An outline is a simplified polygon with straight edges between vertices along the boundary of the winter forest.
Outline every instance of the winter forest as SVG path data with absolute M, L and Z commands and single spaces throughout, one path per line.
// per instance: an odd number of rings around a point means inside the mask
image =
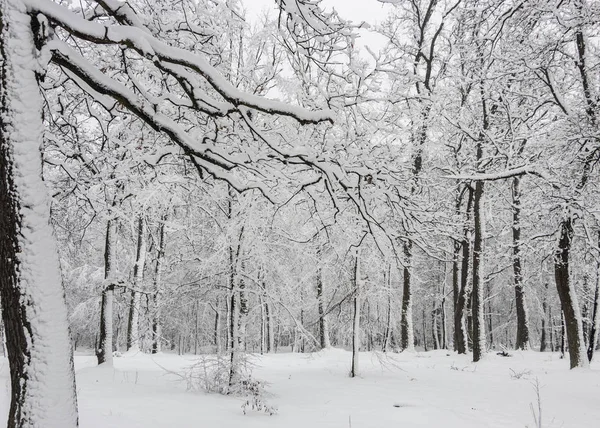
M 600 312 L 600 2 L 594 0 L 55 0 L 0 0 L 0 339 L 0 425 L 10 428 L 307 427 L 591 427 L 600 425 L 600 365 L 596 361 Z

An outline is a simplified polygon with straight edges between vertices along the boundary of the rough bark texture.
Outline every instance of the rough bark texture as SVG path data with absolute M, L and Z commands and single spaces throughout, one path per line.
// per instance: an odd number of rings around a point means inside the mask
M 133 289 L 131 293 L 130 309 L 128 318 L 127 343 L 127 350 L 139 350 L 139 318 L 141 295 L 139 288 L 141 287 L 145 263 L 146 253 L 146 247 L 145 230 L 143 217 L 141 214 L 138 219 L 138 228 L 136 252 L 136 258 L 134 266 L 133 279 Z
M 412 261 L 412 245 L 409 241 L 404 244 L 405 265 L 403 271 L 403 294 L 402 299 L 401 326 L 401 350 L 414 350 L 414 333 L 412 309 L 413 303 L 412 298 L 411 277 L 412 269 L 411 265 Z
M 523 350 L 529 349 L 529 328 L 528 313 L 526 303 L 522 271 L 521 242 L 521 231 L 520 220 L 521 204 L 520 177 L 514 177 L 512 184 L 513 220 L 512 227 L 513 249 L 513 268 L 516 304 L 517 320 L 517 331 L 515 348 Z
M 476 362 L 482 359 L 485 352 L 485 326 L 483 304 L 483 244 L 484 222 L 484 214 L 482 208 L 482 201 L 484 189 L 484 181 L 477 181 L 475 185 L 474 198 L 474 228 L 473 263 L 473 304 L 472 308 L 473 314 L 473 361 Z
M 77 427 L 78 421 L 71 343 L 68 331 L 67 312 L 56 244 L 49 221 L 49 201 L 41 174 L 40 148 L 42 141 L 42 102 L 35 70 L 39 70 L 31 19 L 20 0 L 0 0 L 0 295 L 10 371 L 11 398 L 7 424 L 7 428 Z
M 105 273 L 104 277 L 106 285 L 102 292 L 99 342 L 96 351 L 98 364 L 107 364 L 112 365 L 113 361 L 113 314 L 114 284 L 109 283 L 114 279 L 114 254 L 116 250 L 116 220 L 110 218 L 107 222 L 105 242 L 104 260 L 105 264 Z
M 560 228 L 560 237 L 557 249 L 554 256 L 555 277 L 556 285 L 560 300 L 563 312 L 570 359 L 570 364 L 571 368 L 580 367 L 588 367 L 589 363 L 586 353 L 581 316 L 576 293 L 570 281 L 569 266 L 569 259 L 573 233 L 572 218 L 566 217 L 562 222 Z
M 540 352 L 546 352 L 548 345 L 548 336 L 547 331 L 546 318 L 548 315 L 548 305 L 547 301 L 548 283 L 544 283 L 544 290 L 542 298 L 542 311 L 543 313 L 541 319 L 541 329 L 540 348 Z M 549 324 L 551 328 L 552 326 L 551 319 Z
M 318 264 L 316 276 L 316 282 L 319 322 L 319 342 L 321 349 L 328 348 L 330 347 L 329 331 L 327 318 L 325 312 L 325 308 L 323 284 L 321 262 L 321 248 L 317 247 L 317 262 Z
M 467 330 L 465 320 L 467 313 L 467 304 L 470 294 L 468 277 L 469 279 L 470 240 L 471 231 L 470 230 L 470 216 L 473 200 L 473 192 L 471 188 L 467 188 L 468 196 L 463 233 L 463 238 L 460 245 L 462 253 L 461 271 L 458 297 L 456 300 L 456 308 L 454 314 L 454 323 L 456 343 L 455 348 L 459 354 L 467 354 Z
M 162 351 L 161 309 L 162 301 L 162 274 L 164 261 L 166 241 L 165 238 L 165 224 L 168 218 L 168 213 L 165 213 L 162 218 L 159 228 L 159 238 L 157 255 L 155 268 L 154 283 L 154 288 L 153 307 L 154 313 L 152 323 L 153 342 L 151 352 L 154 354 Z

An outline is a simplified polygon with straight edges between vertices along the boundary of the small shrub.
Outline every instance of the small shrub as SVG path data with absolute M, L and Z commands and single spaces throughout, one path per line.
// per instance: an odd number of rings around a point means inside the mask
M 239 364 L 239 374 L 234 377 L 233 384 L 230 376 L 231 362 L 230 356 L 222 355 L 203 355 L 193 364 L 187 368 L 183 376 L 187 383 L 187 389 L 193 391 L 202 391 L 247 398 L 242 405 L 243 414 L 246 414 L 248 410 L 252 410 L 266 413 L 270 415 L 276 414 L 277 408 L 267 403 L 268 392 L 266 390 L 267 383 L 256 379 L 252 377 L 252 366 L 245 357 Z

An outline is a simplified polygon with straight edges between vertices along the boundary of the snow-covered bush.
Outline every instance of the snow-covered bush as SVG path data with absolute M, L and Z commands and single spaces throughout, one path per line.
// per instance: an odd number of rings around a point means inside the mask
M 267 383 L 252 377 L 252 364 L 244 356 L 238 368 L 239 373 L 231 377 L 231 359 L 229 355 L 204 355 L 187 368 L 183 376 L 187 383 L 188 390 L 231 395 L 245 398 L 242 408 L 245 415 L 248 409 L 274 415 L 277 411 L 276 407 L 267 403 L 268 392 L 266 390 Z

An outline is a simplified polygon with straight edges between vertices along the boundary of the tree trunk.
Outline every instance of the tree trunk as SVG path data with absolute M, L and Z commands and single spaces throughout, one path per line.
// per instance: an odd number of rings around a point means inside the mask
M 319 341 L 321 349 L 330 348 L 330 344 L 328 322 L 325 312 L 325 308 L 323 284 L 321 263 L 322 251 L 320 245 L 317 249 L 317 261 L 318 265 L 317 269 L 316 278 L 318 308 L 319 322 Z
M 358 375 L 359 365 L 360 335 L 360 310 L 361 306 L 360 285 L 360 268 L 359 253 L 357 249 L 355 260 L 355 264 L 353 274 L 353 283 L 354 287 L 353 306 L 354 310 L 353 317 L 352 353 L 352 361 L 350 377 L 355 377 Z
M 556 285 L 558 292 L 563 312 L 569 351 L 571 368 L 580 367 L 588 367 L 589 363 L 587 356 L 585 344 L 583 337 L 583 331 L 580 310 L 575 289 L 571 284 L 569 270 L 569 262 L 570 252 L 573 234 L 573 226 L 571 217 L 567 217 L 561 222 L 560 231 L 560 237 L 557 249 L 554 256 L 555 274 Z
M 221 329 L 221 317 L 219 309 L 220 304 L 219 306 L 220 300 L 217 295 L 215 302 L 215 311 L 214 334 L 214 341 L 215 351 L 217 355 L 221 353 L 222 350 L 220 333 Z
M 412 309 L 413 303 L 412 299 L 411 278 L 411 273 L 412 269 L 411 265 L 412 261 L 412 243 L 407 241 L 404 245 L 405 265 L 403 271 L 403 292 L 402 301 L 401 324 L 401 350 L 414 350 L 414 333 Z
M 152 323 L 153 342 L 152 345 L 151 353 L 154 354 L 161 352 L 162 348 L 161 309 L 162 301 L 162 276 L 164 261 L 166 241 L 165 238 L 165 224 L 168 218 L 168 213 L 165 212 L 161 220 L 159 227 L 159 237 L 156 263 L 155 267 L 154 284 L 154 296 L 153 300 L 154 311 Z
M 8 428 L 29 428 L 48 427 L 75 428 L 78 422 L 71 340 L 57 248 L 50 224 L 50 205 L 41 173 L 40 151 L 43 130 L 42 115 L 42 103 L 36 73 L 41 70 L 37 53 L 41 40 L 34 41 L 32 26 L 35 18 L 27 14 L 25 6 L 19 0 L 0 0 L 0 160 L 0 297 L 6 340 L 11 382 L 11 399 L 7 423 Z
M 545 352 L 547 349 L 547 341 L 548 343 L 547 333 L 546 318 L 548 315 L 548 305 L 547 301 L 548 283 L 544 283 L 544 293 L 542 297 L 542 311 L 543 313 L 541 319 L 541 329 L 540 348 L 540 352 Z M 552 326 L 551 321 L 549 326 Z
M 127 351 L 132 350 L 137 351 L 140 349 L 139 324 L 139 318 L 141 295 L 139 291 L 142 283 L 146 254 L 146 232 L 145 230 L 143 216 L 140 214 L 138 218 L 138 229 L 136 255 L 133 274 L 133 289 L 131 293 L 130 311 L 129 311 L 127 335 Z
M 467 188 L 468 195 L 465 213 L 465 219 L 463 229 L 463 238 L 461 244 L 462 256 L 459 292 L 456 304 L 456 309 L 454 315 L 454 325 L 457 342 L 456 349 L 459 354 L 467 354 L 468 339 L 466 321 L 468 308 L 467 307 L 470 300 L 469 280 L 469 263 L 471 250 L 470 246 L 471 234 L 470 219 L 473 202 L 473 191 L 471 187 Z
M 114 283 L 115 267 L 114 267 L 116 247 L 116 226 L 117 224 L 115 219 L 109 219 L 106 226 L 105 247 L 104 255 L 105 271 L 104 277 L 105 281 L 105 285 L 102 293 L 101 306 L 100 325 L 99 344 L 96 353 L 98 364 L 102 364 L 113 365 L 113 315 Z
M 483 304 L 483 254 L 484 214 L 482 204 L 484 185 L 484 181 L 477 181 L 475 184 L 474 199 L 474 237 L 473 260 L 473 302 L 472 306 L 473 330 L 473 362 L 479 362 L 485 353 L 485 328 Z
M 387 278 L 386 285 L 388 290 L 387 297 L 387 308 L 386 327 L 383 339 L 382 351 L 385 352 L 389 351 L 391 343 L 392 329 L 392 307 L 391 284 L 391 263 L 388 263 L 388 266 L 386 280 Z
M 591 362 L 593 358 L 594 352 L 596 348 L 596 344 L 598 341 L 598 331 L 600 327 L 600 313 L 599 315 L 600 307 L 599 309 L 600 301 L 600 262 L 598 262 L 596 266 L 597 275 L 594 296 L 592 312 L 592 316 L 589 337 L 588 347 L 587 351 L 588 361 Z M 599 233 L 599 241 L 600 239 L 600 231 Z
M 521 249 L 521 227 L 520 222 L 521 202 L 520 177 L 513 177 L 512 186 L 512 205 L 513 216 L 512 227 L 513 249 L 513 268 L 515 292 L 515 298 L 517 318 L 517 330 L 515 348 L 522 350 L 529 349 L 529 332 L 528 313 L 526 303 L 522 272 Z

